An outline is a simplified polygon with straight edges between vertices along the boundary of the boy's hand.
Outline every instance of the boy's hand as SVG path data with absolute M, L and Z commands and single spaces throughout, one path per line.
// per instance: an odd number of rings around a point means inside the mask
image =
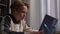
M 41 30 L 37 32 L 32 32 L 29 34 L 44 34 L 44 30 Z

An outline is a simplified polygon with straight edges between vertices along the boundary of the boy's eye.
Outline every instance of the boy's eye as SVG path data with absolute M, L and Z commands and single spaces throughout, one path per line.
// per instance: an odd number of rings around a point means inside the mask
M 21 13 L 25 13 L 25 11 L 21 11 Z

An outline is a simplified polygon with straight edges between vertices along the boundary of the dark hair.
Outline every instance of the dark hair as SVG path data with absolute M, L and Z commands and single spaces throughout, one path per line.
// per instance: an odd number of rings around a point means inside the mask
M 14 1 L 16 2 L 12 3 L 11 8 L 10 6 L 11 10 L 15 9 L 18 10 L 18 9 L 22 10 L 23 8 L 23 6 L 27 6 L 28 9 L 29 7 L 29 5 L 28 4 L 21 1 Z

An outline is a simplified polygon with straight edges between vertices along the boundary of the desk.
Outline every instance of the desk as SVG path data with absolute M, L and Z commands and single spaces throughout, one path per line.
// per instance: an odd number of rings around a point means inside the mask
M 60 34 L 60 31 L 57 31 L 56 34 Z

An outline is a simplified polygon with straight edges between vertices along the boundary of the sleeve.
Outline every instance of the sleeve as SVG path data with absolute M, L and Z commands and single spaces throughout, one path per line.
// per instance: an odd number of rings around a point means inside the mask
M 4 27 L 4 31 L 9 34 L 25 34 L 22 32 L 18 32 L 12 31 L 9 29 L 10 25 L 10 18 L 8 17 L 4 17 L 2 21 L 3 24 L 2 24 Z

